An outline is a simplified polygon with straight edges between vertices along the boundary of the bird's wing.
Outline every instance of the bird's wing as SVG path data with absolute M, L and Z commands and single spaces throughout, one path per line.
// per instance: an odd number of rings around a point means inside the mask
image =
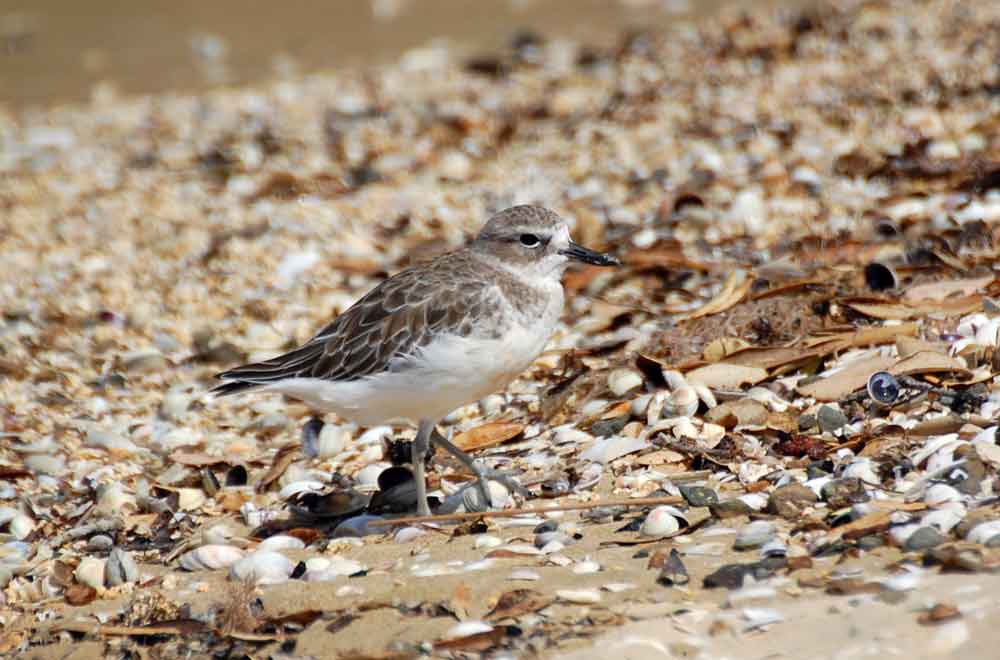
M 291 378 L 316 378 L 338 381 L 349 381 L 390 369 L 393 360 L 411 355 L 440 333 L 468 334 L 472 329 L 472 320 L 490 314 L 487 298 L 482 295 L 485 285 L 482 278 L 456 278 L 447 276 L 448 269 L 424 267 L 405 270 L 381 283 L 328 325 L 306 344 L 287 353 L 261 362 L 244 365 L 216 375 L 225 382 L 212 391 L 223 394 Z

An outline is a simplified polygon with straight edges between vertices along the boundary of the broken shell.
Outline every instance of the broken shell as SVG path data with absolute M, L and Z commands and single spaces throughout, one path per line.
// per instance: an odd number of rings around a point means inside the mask
M 104 585 L 105 571 L 105 560 L 93 557 L 83 557 L 74 572 L 74 575 L 77 581 L 96 590 L 102 589 Z
M 340 557 L 325 558 L 314 558 L 323 560 L 322 562 L 313 560 L 307 561 L 307 569 L 305 575 L 306 581 L 327 581 L 342 577 L 347 577 L 368 571 L 367 567 L 362 563 Z
M 979 524 L 970 529 L 966 536 L 968 541 L 985 545 L 992 546 L 1000 544 L 1000 520 L 991 520 Z
M 502 539 L 493 535 L 481 534 L 476 536 L 474 547 L 477 549 L 489 549 L 497 547 L 503 543 Z
M 243 550 L 227 545 L 204 545 L 183 555 L 180 559 L 180 566 L 189 571 L 212 570 L 228 567 L 245 556 Z
M 230 577 L 239 580 L 252 579 L 256 584 L 263 585 L 276 584 L 287 581 L 295 568 L 295 563 L 280 553 L 265 551 L 258 551 L 239 560 L 232 564 L 230 568 Z
M 469 620 L 460 623 L 454 626 L 445 633 L 444 639 L 456 639 L 490 632 L 493 630 L 493 626 L 483 621 Z
M 612 370 L 608 376 L 608 386 L 612 393 L 617 397 L 621 397 L 630 391 L 641 386 L 644 382 L 641 374 L 631 369 L 620 368 Z
M 898 280 L 894 271 L 884 264 L 877 262 L 871 262 L 864 268 L 864 276 L 866 284 L 871 291 L 876 292 L 881 292 L 895 288 L 898 284 Z
M 555 596 L 562 601 L 577 604 L 595 604 L 601 601 L 601 594 L 599 590 L 595 589 L 566 589 L 562 590 L 557 590 Z
M 321 459 L 326 459 L 334 457 L 346 450 L 353 438 L 354 427 L 350 425 L 345 425 L 325 424 L 318 434 L 316 445 L 316 456 Z
M 951 502 L 963 502 L 963 495 L 955 488 L 946 484 L 934 484 L 927 489 L 924 495 L 924 502 L 930 506 L 936 506 Z
M 690 417 L 696 413 L 699 405 L 699 397 L 697 391 L 691 386 L 685 385 L 670 393 L 665 402 L 663 408 L 663 414 L 670 417 Z
M 760 547 L 766 544 L 774 539 L 777 529 L 773 523 L 766 521 L 754 521 L 744 526 L 737 534 L 734 544 L 734 549 L 739 550 L 745 550 Z
M 579 575 L 586 574 L 590 574 L 598 572 L 601 570 L 600 564 L 598 562 L 591 560 L 588 556 L 581 561 L 576 563 L 572 568 L 572 572 Z

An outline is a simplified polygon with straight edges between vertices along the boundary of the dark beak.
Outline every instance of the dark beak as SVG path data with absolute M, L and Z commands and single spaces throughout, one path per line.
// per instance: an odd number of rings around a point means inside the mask
M 560 251 L 561 254 L 571 259 L 599 266 L 618 266 L 622 264 L 617 258 L 609 254 L 597 252 L 572 242 L 570 242 L 568 247 Z

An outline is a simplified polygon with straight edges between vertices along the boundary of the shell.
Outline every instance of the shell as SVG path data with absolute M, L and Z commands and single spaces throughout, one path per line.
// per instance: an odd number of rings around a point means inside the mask
M 257 551 L 240 559 L 230 566 L 230 578 L 238 580 L 245 580 L 252 579 L 257 585 L 265 585 L 276 584 L 287 581 L 295 567 L 295 563 L 280 553 L 267 551 Z
M 96 590 L 100 590 L 104 587 L 105 571 L 105 560 L 93 557 L 83 557 L 74 572 L 74 576 L 78 582 L 91 587 Z
M 233 546 L 211 544 L 202 546 L 183 555 L 180 559 L 180 566 L 189 571 L 214 570 L 228 567 L 246 556 L 243 551 Z
M 120 548 L 114 548 L 110 553 L 104 568 L 104 578 L 106 583 L 110 586 L 116 586 L 137 580 L 139 575 L 139 569 L 131 554 Z
M 444 635 L 444 639 L 456 639 L 479 634 L 487 633 L 493 631 L 493 626 L 483 621 L 469 620 L 460 623 L 449 629 Z
M 976 525 L 969 530 L 965 537 L 968 541 L 981 544 L 985 544 L 992 539 L 1000 537 L 1000 520 L 991 520 Z
M 962 494 L 955 488 L 946 484 L 935 484 L 926 489 L 924 496 L 924 502 L 930 506 L 937 506 L 951 502 L 962 502 L 964 498 Z
M 649 537 L 660 537 L 669 535 L 677 532 L 680 528 L 680 523 L 676 514 L 676 509 L 669 506 L 658 506 L 650 511 L 647 515 L 640 528 L 640 534 Z
M 621 368 L 612 370 L 608 376 L 608 386 L 612 393 L 617 397 L 621 397 L 630 391 L 643 385 L 644 380 L 641 374 L 632 369 Z
M 698 393 L 693 386 L 685 385 L 670 393 L 663 405 L 663 414 L 669 417 L 690 417 L 696 413 L 698 409 L 700 400 Z
M 597 589 L 566 589 L 562 590 L 557 590 L 555 595 L 559 600 L 570 603 L 579 604 L 595 604 L 601 601 L 601 592 Z
M 278 534 L 270 537 L 260 542 L 254 552 L 268 551 L 291 550 L 299 550 L 305 548 L 305 544 L 301 539 L 291 536 Z
M 316 443 L 316 456 L 320 459 L 326 459 L 334 457 L 346 450 L 353 438 L 354 427 L 350 425 L 345 425 L 325 424 L 318 435 Z
M 306 581 L 326 581 L 333 580 L 339 577 L 345 577 L 361 573 L 368 570 L 366 566 L 359 562 L 339 557 L 324 558 L 326 557 L 307 561 L 305 577 Z M 324 561 L 315 561 L 319 559 Z
M 486 484 L 491 501 L 490 506 L 486 506 L 482 499 L 482 495 L 475 481 L 469 484 L 462 491 L 461 500 L 466 512 L 480 512 L 492 509 L 497 510 L 507 508 L 513 503 L 509 492 L 505 486 L 497 481 L 489 480 Z

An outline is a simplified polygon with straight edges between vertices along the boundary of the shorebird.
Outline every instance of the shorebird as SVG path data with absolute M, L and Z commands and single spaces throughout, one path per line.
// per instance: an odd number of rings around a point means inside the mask
M 379 284 L 302 346 L 280 356 L 228 370 L 217 375 L 224 382 L 211 390 L 221 396 L 250 390 L 279 393 L 302 401 L 319 412 L 330 412 L 366 427 L 404 419 L 418 426 L 411 454 L 419 516 L 430 515 L 425 478 L 425 458 L 432 441 L 451 453 L 476 475 L 479 489 L 488 504 L 484 471 L 464 452 L 435 431 L 436 424 L 451 411 L 504 388 L 536 359 L 548 342 L 564 309 L 564 293 L 561 278 L 571 260 L 607 267 L 620 264 L 616 258 L 572 243 L 567 222 L 545 207 L 523 205 L 509 208 L 491 216 L 476 238 L 466 246 L 400 272 Z

